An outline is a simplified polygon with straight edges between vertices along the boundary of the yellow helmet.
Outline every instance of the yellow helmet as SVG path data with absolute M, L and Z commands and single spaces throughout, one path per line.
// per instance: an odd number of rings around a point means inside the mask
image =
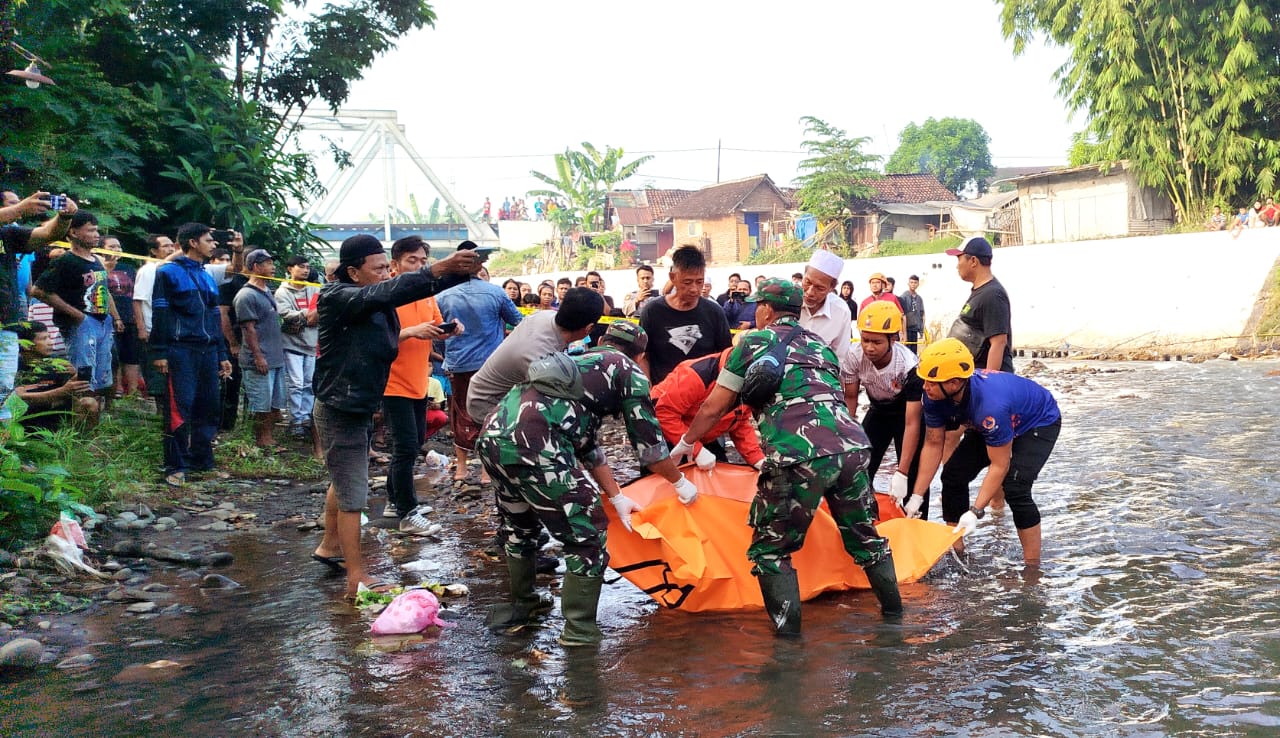
M 974 359 L 968 348 L 957 338 L 947 338 L 930 345 L 921 351 L 916 371 L 923 380 L 940 383 L 955 378 L 969 378 L 974 372 Z
M 878 300 L 871 303 L 859 313 L 857 320 L 858 330 L 866 332 L 888 334 L 898 334 L 902 328 L 903 314 L 891 301 Z

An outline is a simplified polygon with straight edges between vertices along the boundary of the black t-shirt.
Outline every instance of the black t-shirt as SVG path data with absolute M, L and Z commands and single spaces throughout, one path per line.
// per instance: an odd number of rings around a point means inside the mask
M 1013 373 L 1012 351 L 1011 312 L 1010 301 L 1007 293 L 997 279 L 993 278 L 979 287 L 972 289 L 970 296 L 960 313 L 958 320 L 976 334 L 982 337 L 981 347 L 975 355 L 975 363 L 978 368 L 986 368 L 990 347 L 990 338 L 1004 333 L 1007 339 L 1000 367 L 1001 371 Z
M 117 312 L 127 328 L 135 325 L 132 297 L 136 275 L 136 268 L 131 264 L 124 263 L 123 259 L 108 275 L 108 286 L 116 306 Z
M 650 337 L 647 352 L 650 365 L 650 381 L 655 385 L 660 382 L 681 362 L 687 359 L 720 352 L 731 345 L 729 327 L 724 312 L 716 302 L 701 297 L 695 307 L 686 311 L 677 310 L 669 306 L 665 298 L 658 297 L 647 302 L 640 315 L 640 325 Z
M 18 255 L 30 252 L 29 241 L 31 229 L 11 224 L 0 226 L 0 325 L 8 324 L 26 317 L 22 310 L 22 301 L 17 288 Z
M 69 252 L 52 261 L 49 266 L 38 278 L 37 285 L 43 292 L 55 294 L 70 306 L 88 315 L 103 316 L 110 314 L 110 304 L 113 300 L 109 289 L 106 269 L 96 258 L 91 261 Z M 55 313 L 54 321 L 61 328 L 74 326 L 69 316 L 62 313 Z
M 231 274 L 227 280 L 219 286 L 219 307 L 226 307 L 229 311 L 229 318 L 237 343 L 243 342 L 242 335 L 235 311 L 234 300 L 240 289 L 248 283 L 248 277 L 242 274 Z

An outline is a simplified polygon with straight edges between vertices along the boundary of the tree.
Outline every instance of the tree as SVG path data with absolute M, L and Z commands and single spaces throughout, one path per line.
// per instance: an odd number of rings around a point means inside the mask
M 876 190 L 866 183 L 880 178 L 881 174 L 874 168 L 881 160 L 879 156 L 864 153 L 861 148 L 871 141 L 868 137 L 850 138 L 845 131 L 815 117 L 805 116 L 799 120 L 805 127 L 805 135 L 811 137 L 801 142 L 809 157 L 800 162 L 798 169 L 803 172 L 795 181 L 799 186 L 797 197 L 801 208 L 825 223 L 837 220 L 843 222 L 848 219 L 856 201 L 871 197 Z
M 1068 151 L 1068 163 L 1069 167 L 1075 167 L 1106 162 L 1106 146 L 1098 141 L 1088 130 L 1073 132 L 1071 139 L 1071 145 Z
M 899 145 L 887 162 L 885 168 L 886 173 L 927 173 L 935 175 L 945 187 L 956 194 L 967 190 L 980 193 L 985 189 L 987 181 L 995 171 L 989 151 L 989 137 L 981 125 L 972 119 L 946 118 L 939 120 L 928 118 L 922 125 L 911 123 L 899 134 Z
M 335 109 L 345 101 L 351 84 L 373 60 L 409 30 L 434 23 L 434 14 L 423 0 L 331 0 L 313 13 L 287 9 L 285 0 L 232 0 L 180 3 L 169 0 L 98 0 L 92 3 L 48 0 L 0 6 L 0 42 L 9 32 L 50 62 L 58 87 L 32 91 L 15 84 L 0 85 L 0 178 L 24 190 L 54 186 L 86 201 L 109 226 L 122 222 L 124 232 L 170 231 L 183 221 L 201 221 L 242 230 L 250 240 L 272 247 L 278 256 L 314 245 L 309 226 L 292 213 L 321 192 L 310 157 L 300 150 L 293 135 L 301 115 L 318 102 Z M 0 59 L 11 68 L 23 65 L 0 44 Z
M 1100 143 L 1105 161 L 1128 160 L 1140 181 L 1169 193 L 1180 219 L 1192 217 L 1211 200 L 1219 203 L 1272 191 L 1276 184 L 1275 162 L 1280 153 L 1280 120 L 1273 109 L 1280 81 L 1280 11 L 1276 4 L 1215 0 L 1190 3 L 1173 0 L 1135 0 L 1119 3 L 1108 0 L 1000 0 L 1004 35 L 1013 41 L 1015 55 L 1039 37 L 1068 49 L 1069 59 L 1056 74 L 1060 94 L 1073 110 L 1084 110 L 1089 116 L 1087 133 Z
M 582 152 L 566 148 L 565 152 L 554 156 L 554 177 L 534 170 L 530 174 L 548 185 L 550 189 L 530 190 L 527 195 L 537 197 L 552 197 L 567 203 L 567 208 L 556 210 L 552 217 L 564 229 L 578 224 L 594 231 L 603 230 L 607 194 L 615 184 L 632 177 L 641 166 L 653 159 L 652 155 L 645 155 L 623 165 L 624 149 L 606 146 L 603 152 L 587 141 L 582 143 Z

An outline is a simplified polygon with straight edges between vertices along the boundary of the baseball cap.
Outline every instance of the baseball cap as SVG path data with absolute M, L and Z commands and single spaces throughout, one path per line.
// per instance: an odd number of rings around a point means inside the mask
M 779 306 L 795 308 L 797 309 L 803 307 L 803 290 L 788 279 L 772 278 L 762 282 L 756 292 L 744 299 L 748 303 L 764 302 Z
M 643 328 L 636 324 L 620 320 L 609 323 L 605 335 L 605 339 L 612 339 L 618 342 L 632 345 L 638 353 L 647 350 L 648 337 Z
M 960 248 L 947 249 L 945 253 L 950 256 L 969 255 L 981 258 L 991 258 L 993 253 L 991 244 L 983 237 L 979 236 L 971 236 L 962 243 Z
M 274 260 L 272 255 L 267 251 L 263 249 L 254 249 L 245 256 L 245 266 L 252 267 L 264 262 Z

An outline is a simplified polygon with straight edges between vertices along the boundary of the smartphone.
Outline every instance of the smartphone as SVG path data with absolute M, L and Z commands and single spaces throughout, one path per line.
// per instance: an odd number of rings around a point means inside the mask
M 450 321 L 450 322 L 442 323 L 437 327 L 445 334 L 450 334 L 457 330 L 457 321 Z
M 479 247 L 474 250 L 476 253 L 481 263 L 486 262 L 492 253 L 498 250 L 496 247 L 489 247 Z
M 213 229 L 210 234 L 214 241 L 224 248 L 230 243 L 235 233 L 229 229 Z
M 82 366 L 77 368 L 76 373 L 76 379 L 80 381 L 91 381 L 93 372 L 93 368 L 90 366 Z
M 49 199 L 50 201 L 50 210 L 55 211 L 61 211 L 66 205 L 66 195 L 51 195 Z

